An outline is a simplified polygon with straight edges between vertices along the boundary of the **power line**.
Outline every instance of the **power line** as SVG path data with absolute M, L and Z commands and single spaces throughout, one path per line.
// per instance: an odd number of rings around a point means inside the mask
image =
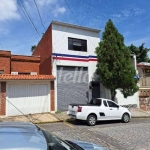
M 34 23 L 32 18 L 25 5 L 23 1 L 21 2 L 19 1 L 22 6 L 24 9 L 29 19 L 33 26 L 35 30 L 39 36 L 40 37 L 41 37 L 40 34 L 37 29 L 36 25 Z
M 77 18 L 71 9 L 66 0 L 64 0 L 65 3 L 71 12 L 79 26 L 80 24 Z M 92 44 L 93 46 L 95 45 L 92 42 L 88 36 L 87 37 Z M 83 29 L 83 32 L 86 33 Z M 86 34 L 85 34 L 86 35 Z
M 18 9 L 21 15 L 24 19 L 28 25 L 29 27 L 33 32 L 33 33 L 36 37 L 37 38 L 38 38 L 37 33 L 35 31 L 33 27 L 30 22 L 30 21 L 27 16 L 23 9 L 22 8 L 22 12 L 21 10 L 17 4 L 15 0 L 13 0 L 14 3 Z M 36 34 L 35 35 L 35 33 L 36 33 Z M 38 39 L 38 40 L 39 40 L 40 39 Z
M 37 9 L 40 20 L 43 27 L 45 31 L 46 31 L 45 27 L 43 23 L 42 18 L 40 14 L 40 12 L 37 5 L 36 0 L 34 0 L 35 5 Z
M 73 12 L 68 4 L 66 0 L 64 0 L 64 1 L 71 12 L 78 24 L 80 24 Z

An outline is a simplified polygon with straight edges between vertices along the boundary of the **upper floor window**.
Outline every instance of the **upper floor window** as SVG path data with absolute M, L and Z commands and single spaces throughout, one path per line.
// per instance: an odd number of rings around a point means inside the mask
M 0 70 L 0 74 L 4 74 L 4 70 Z
M 85 40 L 78 39 L 72 38 L 68 38 L 68 48 L 69 50 L 80 51 L 87 52 L 87 41 Z

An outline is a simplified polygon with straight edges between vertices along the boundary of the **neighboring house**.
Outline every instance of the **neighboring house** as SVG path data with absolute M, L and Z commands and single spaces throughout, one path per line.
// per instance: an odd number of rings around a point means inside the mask
M 140 87 L 139 92 L 140 90 L 139 95 L 141 98 L 147 97 L 150 97 L 150 63 L 144 62 L 140 62 L 142 63 L 137 64 L 137 68 L 139 73 L 139 79 L 140 77 L 139 82 L 139 89 Z
M 33 53 L 33 56 L 41 56 L 41 66 L 47 67 L 47 74 L 52 74 L 56 77 L 55 84 L 55 110 L 67 110 L 70 103 L 86 103 L 91 100 L 92 96 L 96 97 L 100 97 L 100 86 L 99 82 L 96 82 L 95 73 L 96 68 L 97 60 L 95 52 L 95 48 L 98 46 L 98 42 L 100 42 L 100 30 L 69 24 L 64 23 L 55 21 L 52 21 L 46 32 L 43 36 L 37 47 Z
M 137 64 L 137 68 L 139 73 L 140 80 L 139 81 L 139 94 L 140 108 L 147 111 L 150 111 L 150 63 L 144 62 L 140 62 L 142 63 Z
M 42 72 L 44 68 L 41 69 L 40 61 L 40 57 L 28 56 L 15 55 L 11 55 L 11 51 L 0 51 L 0 116 L 12 116 L 26 114 L 40 113 L 54 111 L 54 86 L 53 88 L 54 82 L 55 77 L 50 74 L 51 75 L 41 75 L 40 73 L 42 69 Z
M 150 77 L 150 63 L 144 62 L 140 62 L 142 63 L 137 64 L 137 68 L 139 75 L 140 78 Z

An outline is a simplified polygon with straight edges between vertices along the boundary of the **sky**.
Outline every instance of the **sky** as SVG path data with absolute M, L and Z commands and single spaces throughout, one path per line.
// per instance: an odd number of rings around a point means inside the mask
M 137 46 L 142 45 L 140 44 L 145 43 L 145 47 L 150 48 L 150 17 L 149 13 L 150 9 L 150 0 L 0 0 L 0 50 L 9 50 L 12 54 L 25 55 L 31 55 L 30 50 L 32 45 L 37 45 L 45 31 L 44 27 L 47 29 L 50 24 L 52 20 L 75 24 L 92 28 L 101 29 L 100 39 L 105 27 L 106 22 L 111 19 L 118 30 L 124 37 L 125 41 L 125 45 L 133 44 Z M 32 23 L 25 17 L 23 5 L 30 16 Z M 34 1 L 36 1 L 40 14 L 42 19 L 43 25 L 42 24 Z

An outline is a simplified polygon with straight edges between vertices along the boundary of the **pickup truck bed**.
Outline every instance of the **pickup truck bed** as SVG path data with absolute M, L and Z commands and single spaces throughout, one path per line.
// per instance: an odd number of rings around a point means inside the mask
M 75 106 L 99 106 L 99 105 L 87 104 L 69 104 L 69 105 L 74 107 Z

